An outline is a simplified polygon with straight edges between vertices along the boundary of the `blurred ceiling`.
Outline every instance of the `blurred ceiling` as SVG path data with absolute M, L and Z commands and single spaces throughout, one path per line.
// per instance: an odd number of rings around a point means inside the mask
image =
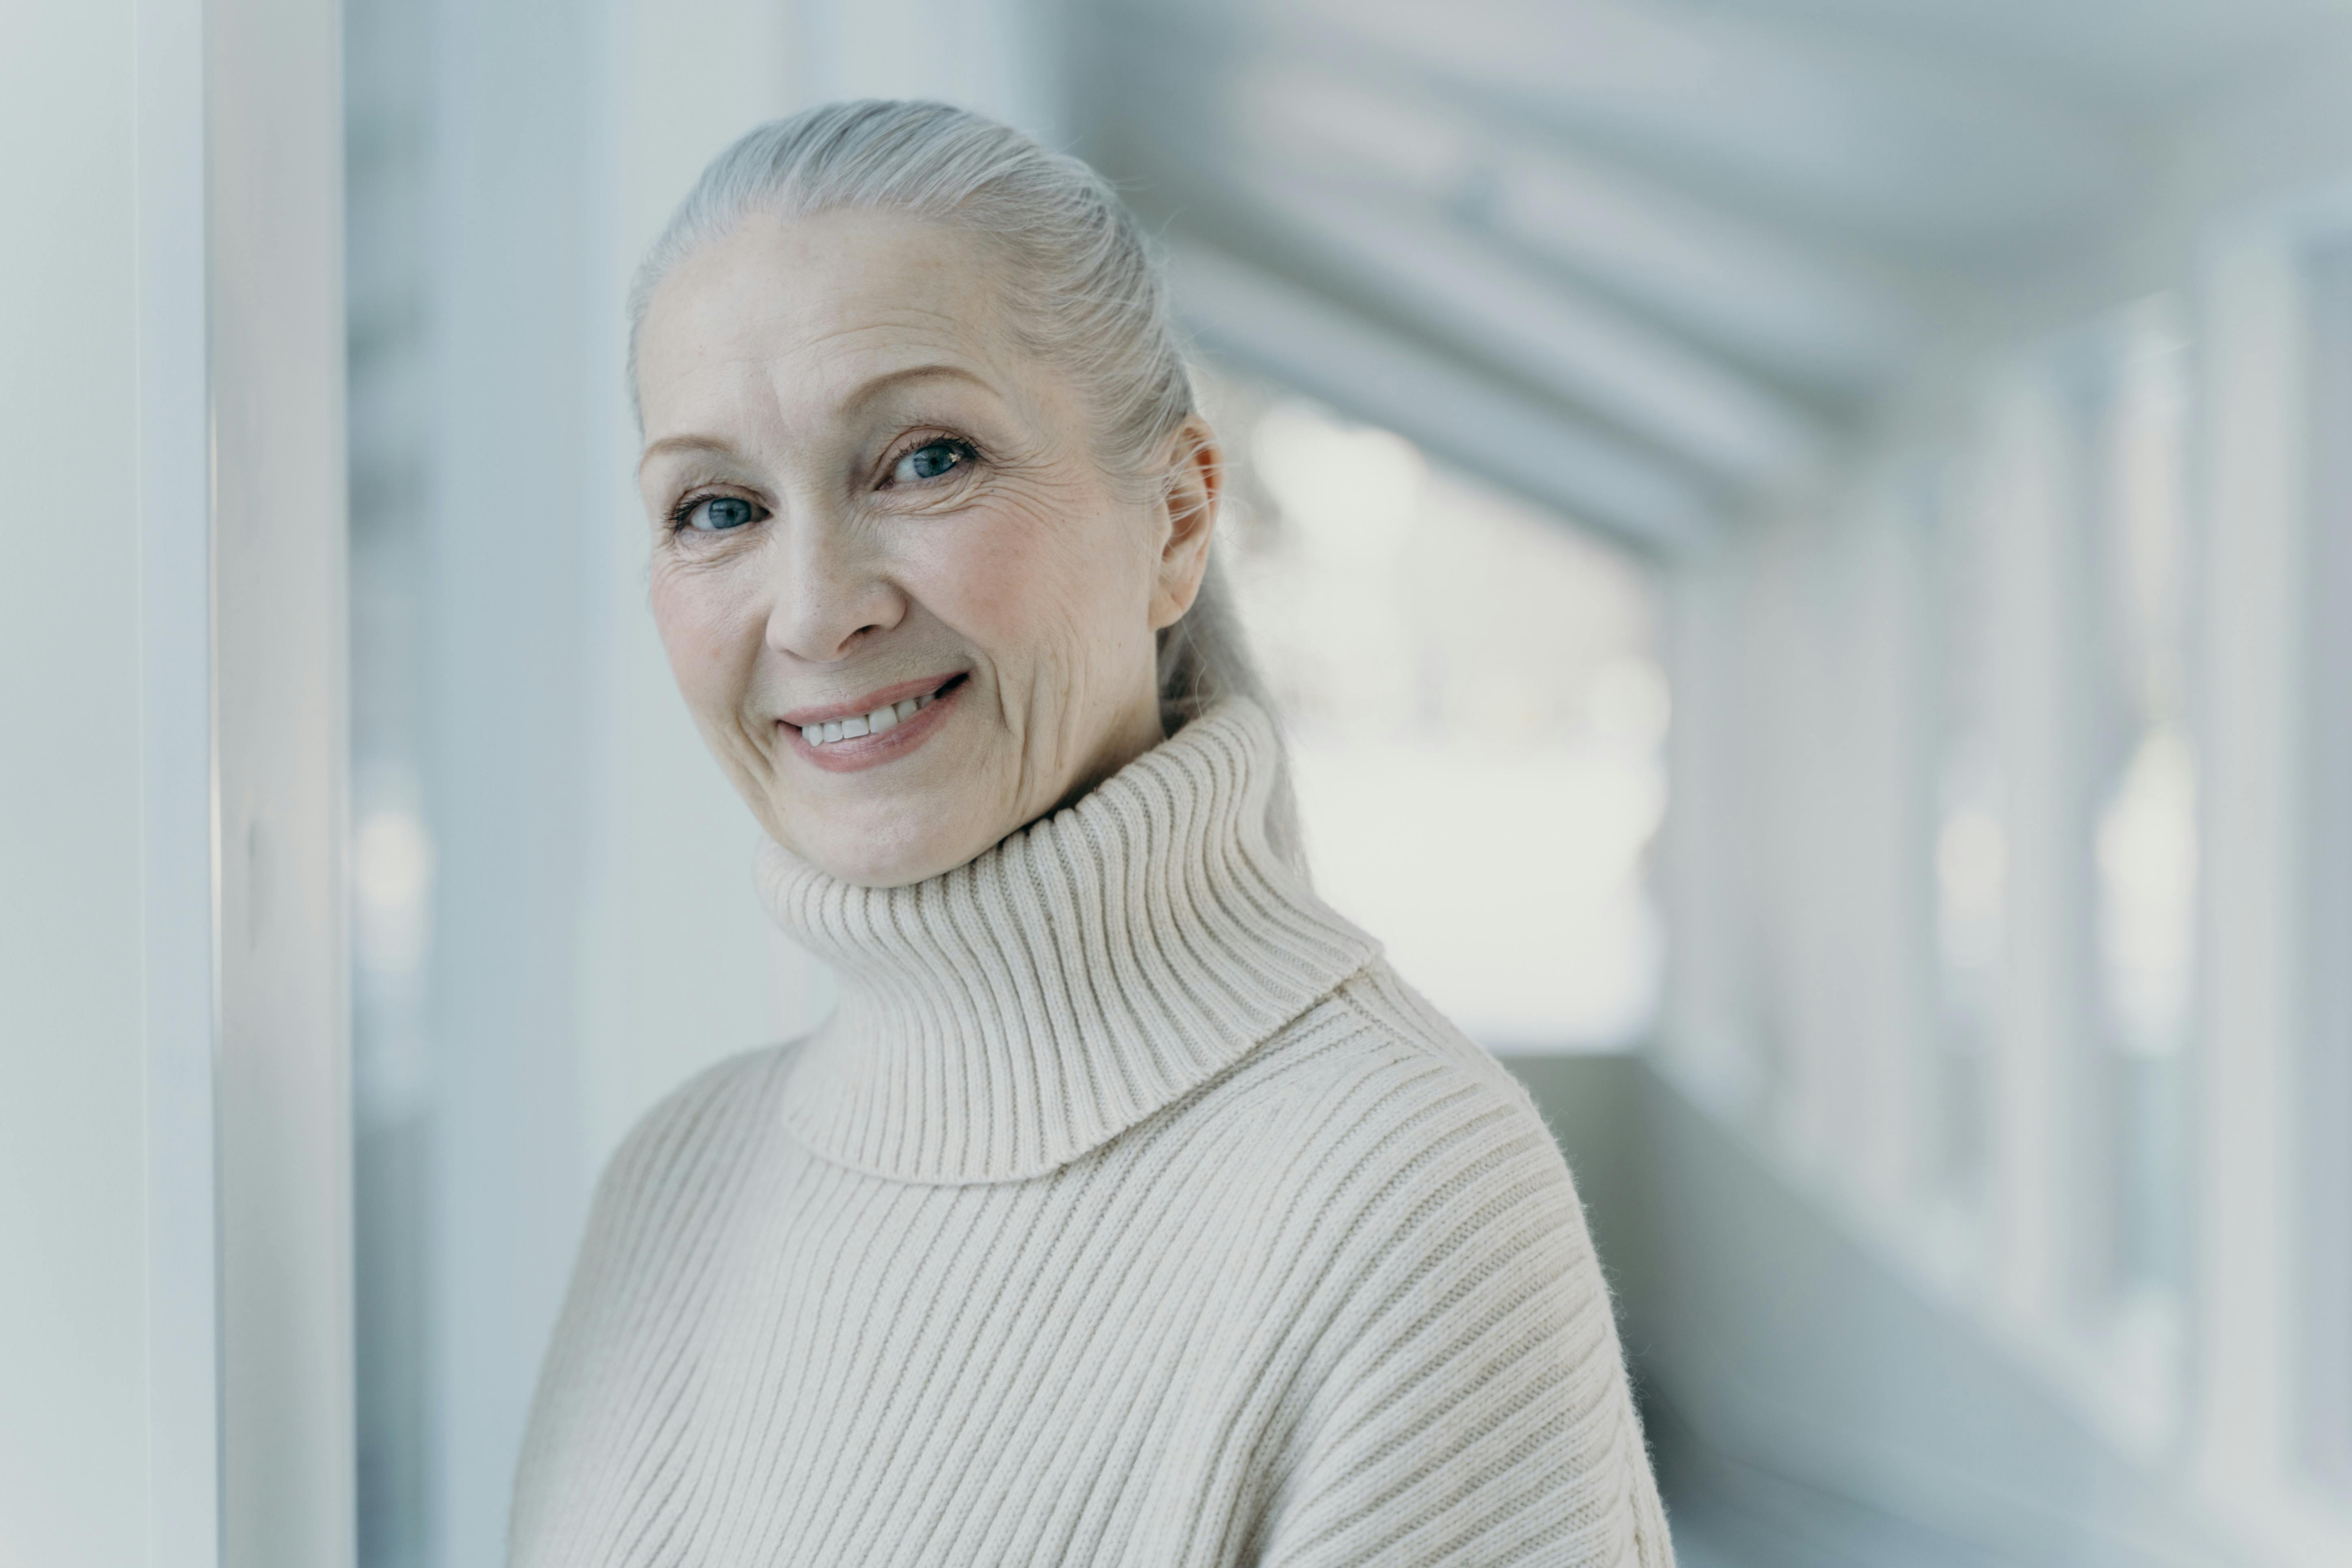
M 1181 309 L 1210 349 L 1368 420 L 1405 431 L 1451 460 L 1650 549 L 1688 547 L 1761 500 L 1803 487 L 1928 347 L 2007 290 L 2103 245 L 2145 198 L 2186 110 L 2352 19 L 2352 0 L 1105 0 L 1087 11 L 1073 60 L 1079 142 L 1170 240 Z

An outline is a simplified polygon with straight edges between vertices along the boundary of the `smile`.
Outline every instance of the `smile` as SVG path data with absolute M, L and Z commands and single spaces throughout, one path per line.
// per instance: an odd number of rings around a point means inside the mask
M 864 716 L 801 726 L 801 734 L 810 745 L 814 746 L 885 732 L 910 718 L 935 700 L 934 694 L 926 693 L 917 697 L 877 708 Z
M 778 726 L 813 763 L 828 771 L 848 771 L 876 764 L 909 751 L 929 735 L 968 682 L 968 674 L 961 672 L 942 679 L 936 678 L 876 691 L 850 705 L 791 712 L 778 721 Z

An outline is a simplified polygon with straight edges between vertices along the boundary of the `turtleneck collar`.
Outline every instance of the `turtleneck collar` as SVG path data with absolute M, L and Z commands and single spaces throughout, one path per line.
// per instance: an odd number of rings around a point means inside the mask
M 832 1162 L 900 1180 L 948 1184 L 1015 1180 L 1043 1174 L 1104 1143 L 1227 1068 L 1372 959 L 1378 944 L 1327 907 L 1266 843 L 1264 823 L 1279 757 L 1271 721 L 1253 704 L 1227 700 L 1069 806 L 1017 832 L 966 866 L 908 887 L 870 889 L 833 879 L 772 843 L 761 848 L 759 882 L 769 910 L 787 932 L 836 968 L 839 1010 L 803 1047 L 785 1096 L 784 1122 L 793 1137 Z

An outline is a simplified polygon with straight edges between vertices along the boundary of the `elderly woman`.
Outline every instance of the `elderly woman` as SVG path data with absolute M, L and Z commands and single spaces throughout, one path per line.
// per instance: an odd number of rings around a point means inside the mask
M 775 920 L 839 971 L 839 1011 L 809 1039 L 724 1062 L 651 1112 L 607 1170 L 541 1387 L 517 1485 L 512 1561 L 535 1568 L 654 1564 L 1666 1564 L 1672 1559 L 1603 1286 L 1567 1169 L 1524 1093 L 1391 973 L 1375 942 L 1316 899 L 1300 863 L 1280 744 L 1211 565 L 1222 471 L 1136 225 L 1093 172 L 989 121 L 936 104 L 866 102 L 825 107 L 752 132 L 709 168 L 646 261 L 632 308 L 654 613 L 688 706 L 768 837 L 758 877 Z

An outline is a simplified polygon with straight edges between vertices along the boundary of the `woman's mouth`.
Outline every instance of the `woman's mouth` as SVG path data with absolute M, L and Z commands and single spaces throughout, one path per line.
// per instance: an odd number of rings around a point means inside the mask
M 948 677 L 906 683 L 880 689 L 851 704 L 790 713 L 778 721 L 779 729 L 787 731 L 790 745 L 825 771 L 856 771 L 894 758 L 912 749 L 935 730 L 969 680 L 968 671 Z

